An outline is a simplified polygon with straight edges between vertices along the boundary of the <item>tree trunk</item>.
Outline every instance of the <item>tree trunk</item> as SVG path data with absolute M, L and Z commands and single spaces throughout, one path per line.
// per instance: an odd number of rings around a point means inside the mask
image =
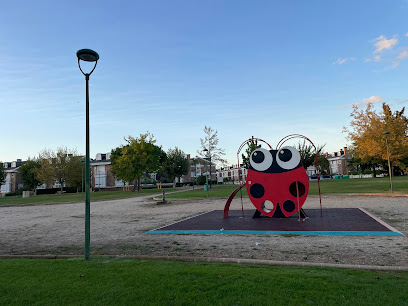
M 376 169 L 375 168 L 377 167 L 373 166 L 372 171 L 373 169 L 372 176 L 374 178 L 376 178 Z
M 137 179 L 137 190 L 139 194 L 140 188 L 141 180 L 139 179 Z
M 174 178 L 173 184 L 173 188 L 176 188 L 176 178 Z
M 133 185 L 132 192 L 135 192 L 137 187 L 137 183 L 136 180 L 134 180 Z

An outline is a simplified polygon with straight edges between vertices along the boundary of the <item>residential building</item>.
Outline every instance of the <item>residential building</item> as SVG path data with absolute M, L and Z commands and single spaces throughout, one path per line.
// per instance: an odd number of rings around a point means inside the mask
M 247 175 L 248 171 L 244 166 L 243 164 L 237 165 L 239 164 L 234 164 L 236 165 L 232 165 L 229 167 L 222 167 L 219 169 L 217 169 L 217 182 L 239 182 L 241 179 L 241 182 L 245 182 L 246 180 Z
M 342 175 L 348 174 L 347 173 L 351 170 L 348 166 L 348 160 L 352 158 L 347 147 L 342 148 L 339 152 L 334 152 L 330 154 L 326 152 L 326 157 L 329 162 L 330 168 L 330 174 L 333 175 L 337 174 Z
M 110 157 L 112 153 L 97 153 L 95 159 L 90 161 L 91 169 L 91 186 L 93 189 L 98 188 L 103 188 L 103 189 L 107 188 L 111 189 L 113 188 L 124 187 L 124 182 L 115 178 L 111 170 L 112 167 Z
M 18 168 L 24 163 L 21 159 L 17 159 L 17 161 L 9 162 L 4 162 L 3 165 L 6 175 L 5 181 L 3 185 L 1 185 L 0 189 L 0 193 L 4 194 L 17 191 L 21 188 L 23 187 L 23 183 L 19 174 Z
M 309 177 L 312 176 L 316 175 L 317 173 L 317 171 L 316 166 L 312 165 L 310 166 L 308 166 L 306 170 L 306 172 Z
M 217 176 L 216 175 L 216 167 L 215 163 L 211 161 L 211 170 L 210 168 L 210 164 L 209 160 L 204 158 L 198 157 L 191 158 L 190 154 L 187 154 L 187 159 L 190 166 L 190 168 L 188 174 L 183 176 L 182 177 L 180 183 L 186 182 L 190 182 L 195 181 L 196 178 L 202 175 L 210 177 L 210 169 L 211 171 L 211 177 L 213 181 L 215 181 Z M 176 181 L 178 181 L 177 178 Z

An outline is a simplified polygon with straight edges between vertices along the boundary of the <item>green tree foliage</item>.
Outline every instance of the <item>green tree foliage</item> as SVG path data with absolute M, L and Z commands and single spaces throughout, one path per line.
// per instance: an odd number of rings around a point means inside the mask
M 197 184 L 200 185 L 204 185 L 206 183 L 207 177 L 203 175 L 199 175 L 201 176 L 198 176 L 196 180 L 197 180 Z
M 30 159 L 30 158 L 22 164 L 19 168 L 18 170 L 25 187 L 27 187 L 32 190 L 36 190 L 36 189 L 40 184 L 41 186 L 41 182 L 37 177 L 37 175 L 41 166 L 40 161 L 37 159 Z
M 329 170 L 329 162 L 323 152 L 325 145 L 321 145 L 316 147 L 316 150 L 314 148 L 311 144 L 307 144 L 304 140 L 303 143 L 298 142 L 297 149 L 300 154 L 303 166 L 306 170 L 309 166 L 316 166 L 316 152 L 317 150 L 317 159 L 320 173 L 327 173 Z
M 81 160 L 85 160 L 85 156 L 76 155 L 74 155 L 69 158 L 67 166 L 66 179 L 66 184 L 71 187 L 76 187 L 77 191 L 82 188 L 82 179 L 83 172 L 82 167 L 84 167 L 86 163 L 81 163 Z
M 82 157 L 77 154 L 76 150 L 71 150 L 66 147 L 60 147 L 55 151 L 49 149 L 45 149 L 39 153 L 39 159 L 40 167 L 37 172 L 37 179 L 41 182 L 50 185 L 57 183 L 61 184 L 61 192 L 63 189 L 63 185 L 66 184 L 69 186 L 79 186 L 74 182 L 78 182 L 78 177 L 82 177 L 80 160 Z
M 349 128 L 343 129 L 348 135 L 348 139 L 352 142 L 354 147 L 353 156 L 357 159 L 361 160 L 361 164 L 366 165 L 371 165 L 373 171 L 380 164 L 387 168 L 387 155 L 386 142 L 385 138 L 387 138 L 389 147 L 390 159 L 392 165 L 397 167 L 403 171 L 408 172 L 406 161 L 408 158 L 408 143 L 406 140 L 408 129 L 408 118 L 404 115 L 405 107 L 400 111 L 392 112 L 390 106 L 383 102 L 381 112 L 377 113 L 372 104 L 368 104 L 365 109 L 361 109 L 356 105 L 353 106 L 353 110 L 350 116 L 352 118 Z M 390 133 L 386 135 L 382 134 L 386 131 Z
M 187 158 L 184 152 L 178 148 L 176 147 L 173 149 L 169 149 L 167 153 L 167 159 L 165 163 L 165 173 L 167 178 L 173 180 L 175 186 L 175 177 L 179 178 L 179 182 L 181 177 L 182 176 L 188 174 L 189 168 L 189 166 Z
M 126 182 L 137 181 L 134 185 L 133 191 L 135 191 L 137 183 L 137 190 L 140 191 L 140 181 L 145 173 L 154 172 L 158 171 L 163 163 L 165 162 L 165 154 L 161 148 L 155 145 L 156 141 L 153 137 L 153 135 L 148 132 L 145 134 L 140 134 L 139 138 L 132 137 L 124 138 L 127 144 L 112 150 L 111 154 L 112 172 L 116 178 Z
M 244 167 L 247 169 L 249 169 L 250 163 L 250 157 L 253 151 L 257 150 L 256 149 L 261 147 L 261 145 L 259 145 L 257 140 L 252 137 L 251 139 L 252 140 L 247 143 L 247 147 L 245 151 L 245 154 L 241 154 L 243 162 Z
M 6 178 L 6 174 L 5 169 L 3 163 L 4 162 L 0 162 L 0 185 L 4 183 Z

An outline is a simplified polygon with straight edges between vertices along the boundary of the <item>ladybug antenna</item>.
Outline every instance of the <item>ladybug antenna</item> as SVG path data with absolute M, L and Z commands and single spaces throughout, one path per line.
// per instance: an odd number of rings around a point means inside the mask
M 270 144 L 263 140 L 259 138 L 254 138 L 252 135 L 252 137 L 243 142 L 239 148 L 237 152 L 237 159 L 238 165 L 237 163 L 239 182 L 240 184 L 246 184 L 246 182 L 244 183 L 242 181 L 241 175 L 240 162 L 239 155 L 242 149 L 246 144 L 261 141 L 268 145 L 269 149 L 272 149 L 272 147 Z M 243 204 L 242 192 L 242 188 L 240 189 L 241 203 L 242 213 L 242 217 L 244 217 Z
M 277 146 L 277 150 L 279 150 L 286 141 L 296 138 L 300 138 L 309 141 L 314 148 L 315 150 L 315 154 L 316 172 L 318 180 L 318 184 L 319 198 L 320 202 L 321 216 L 323 216 L 322 211 L 321 191 L 320 186 L 320 176 L 318 164 L 318 151 L 316 147 L 312 141 L 308 138 L 307 137 L 300 134 L 292 134 L 283 138 L 279 141 Z

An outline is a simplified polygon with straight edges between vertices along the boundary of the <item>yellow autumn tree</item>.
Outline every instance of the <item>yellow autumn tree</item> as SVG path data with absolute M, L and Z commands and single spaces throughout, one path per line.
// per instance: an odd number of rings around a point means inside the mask
M 389 148 L 390 160 L 393 167 L 397 167 L 405 172 L 407 170 L 408 154 L 408 147 L 407 130 L 408 118 L 404 115 L 405 107 L 400 111 L 392 112 L 389 104 L 383 103 L 381 112 L 377 113 L 374 109 L 372 104 L 368 104 L 365 109 L 361 109 L 356 105 L 353 106 L 353 110 L 350 116 L 352 118 L 349 128 L 345 128 L 345 132 L 348 134 L 348 138 L 352 143 L 354 147 L 354 158 L 360 159 L 362 164 L 369 164 L 373 166 L 381 164 L 386 166 L 387 156 L 386 140 L 387 138 Z

